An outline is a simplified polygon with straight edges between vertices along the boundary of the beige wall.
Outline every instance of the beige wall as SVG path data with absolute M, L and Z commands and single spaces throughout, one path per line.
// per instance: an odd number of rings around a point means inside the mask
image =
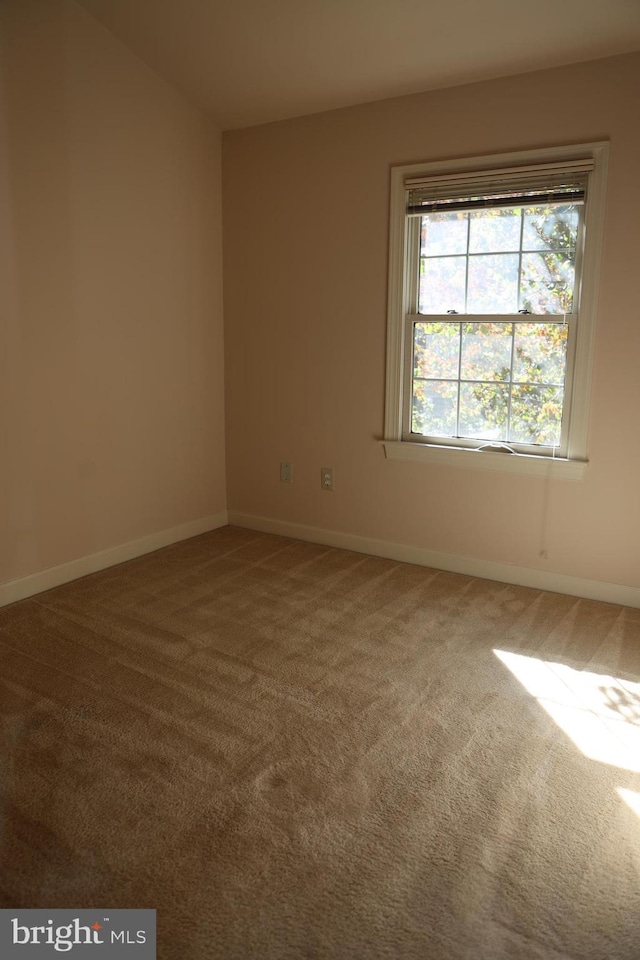
M 640 314 L 637 289 L 640 194 L 633 185 L 640 169 L 640 129 L 637 112 L 640 83 L 640 55 L 632 55 L 418 95 L 225 134 L 223 138 L 223 174 L 228 481 L 230 510 L 476 558 L 500 561 L 604 581 L 640 586 Z M 611 140 L 607 214 L 592 398 L 588 472 L 582 482 L 558 481 L 386 460 L 378 442 L 383 428 L 389 165 L 602 139 Z M 334 465 L 337 485 L 333 494 L 320 490 L 320 466 Z M 294 485 L 280 484 L 278 470 L 282 458 L 294 461 Z
M 225 510 L 225 492 L 220 213 L 220 136 L 216 128 L 70 0 L 4 0 L 2 11 L 3 40 L 0 91 L 0 583 Z
M 640 321 L 635 284 L 640 197 L 628 188 L 640 168 L 640 131 L 637 124 L 640 54 L 418 95 L 224 135 L 226 402 L 229 507 L 236 511 L 455 554 L 640 586 L 640 445 L 638 441 Z M 216 128 L 70 0 L 7 0 L 1 5 L 3 41 L 0 88 L 0 583 L 225 510 L 225 485 L 219 134 Z M 391 164 L 599 139 L 611 139 L 610 172 L 589 444 L 590 466 L 583 482 L 554 481 L 385 460 L 382 452 L 389 170 Z M 319 466 L 334 465 L 337 489 L 329 494 L 320 490 Z M 282 458 L 294 461 L 294 485 L 280 484 L 277 469 Z

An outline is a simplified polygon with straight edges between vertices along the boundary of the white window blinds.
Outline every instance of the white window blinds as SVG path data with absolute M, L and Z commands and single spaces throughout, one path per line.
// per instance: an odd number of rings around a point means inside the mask
M 537 206 L 551 204 L 583 203 L 586 195 L 588 174 L 595 167 L 591 158 L 558 163 L 455 174 L 423 178 L 409 178 L 405 180 L 406 198 L 406 211 L 408 216 L 423 216 L 429 213 L 458 212 L 488 207 Z

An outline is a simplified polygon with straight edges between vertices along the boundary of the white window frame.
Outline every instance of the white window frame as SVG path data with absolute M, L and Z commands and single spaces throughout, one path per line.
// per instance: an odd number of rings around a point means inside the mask
M 608 147 L 608 142 L 596 142 L 471 158 L 411 164 L 393 167 L 391 173 L 388 313 L 384 448 L 387 459 L 409 460 L 448 466 L 459 466 L 576 480 L 581 479 L 588 462 L 587 449 L 589 407 L 604 218 Z M 478 449 L 456 446 L 456 441 L 432 443 L 404 439 L 403 427 L 410 398 L 407 373 L 412 344 L 408 344 L 410 285 L 415 275 L 415 246 L 411 241 L 406 210 L 406 181 L 421 177 L 496 171 L 506 168 L 574 161 L 592 159 L 595 167 L 589 174 L 584 217 L 584 242 L 577 300 L 579 304 L 579 316 L 573 350 L 567 360 L 566 390 L 570 392 L 570 418 L 566 454 L 561 457 L 554 454 L 497 452 L 489 447 Z

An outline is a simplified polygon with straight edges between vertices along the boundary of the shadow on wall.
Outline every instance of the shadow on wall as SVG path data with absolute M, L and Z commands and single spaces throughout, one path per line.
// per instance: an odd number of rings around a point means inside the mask
M 4 305 L 2 326 L 0 429 L 5 463 L 0 480 L 3 503 L 11 508 L 0 516 L 0 538 L 4 544 L 0 561 L 0 582 L 8 578 L 3 567 L 14 577 L 16 569 L 30 571 L 41 567 L 40 533 L 42 508 L 62 469 L 57 453 L 68 431 L 76 428 L 80 415 L 74 360 L 76 319 L 72 295 L 72 212 L 70 190 L 67 84 L 64 54 L 63 20 L 42 2 L 29 18 L 20 12 L 20 3 L 8 2 L 0 10 L 2 33 L 2 65 L 0 77 L 0 122 L 2 126 L 0 166 L 2 256 L 0 260 Z M 56 508 L 64 514 L 63 501 Z M 25 69 L 32 64 L 31 76 Z

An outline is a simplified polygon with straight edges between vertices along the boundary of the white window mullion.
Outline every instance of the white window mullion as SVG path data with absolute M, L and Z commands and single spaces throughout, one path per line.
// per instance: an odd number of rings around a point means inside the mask
M 456 422 L 456 429 L 455 433 L 456 437 L 460 437 L 460 405 L 461 383 L 462 351 L 462 322 L 458 322 L 458 329 L 459 344 L 458 357 L 458 366 L 457 389 Z
M 515 329 L 516 325 L 513 321 L 511 324 L 511 347 L 510 370 L 508 388 L 508 400 L 507 415 L 506 434 L 505 439 L 507 443 L 510 442 L 511 414 L 512 406 L 513 373 L 515 348 Z
M 518 271 L 517 294 L 517 311 L 523 308 L 521 297 L 522 273 L 523 240 L 524 226 L 524 216 L 525 218 L 524 210 L 522 210 L 520 216 L 520 231 L 519 248 Z
M 467 227 L 466 257 L 465 262 L 465 288 L 464 311 L 465 315 L 468 311 L 468 291 L 469 269 L 470 227 L 470 214 L 466 213 Z

